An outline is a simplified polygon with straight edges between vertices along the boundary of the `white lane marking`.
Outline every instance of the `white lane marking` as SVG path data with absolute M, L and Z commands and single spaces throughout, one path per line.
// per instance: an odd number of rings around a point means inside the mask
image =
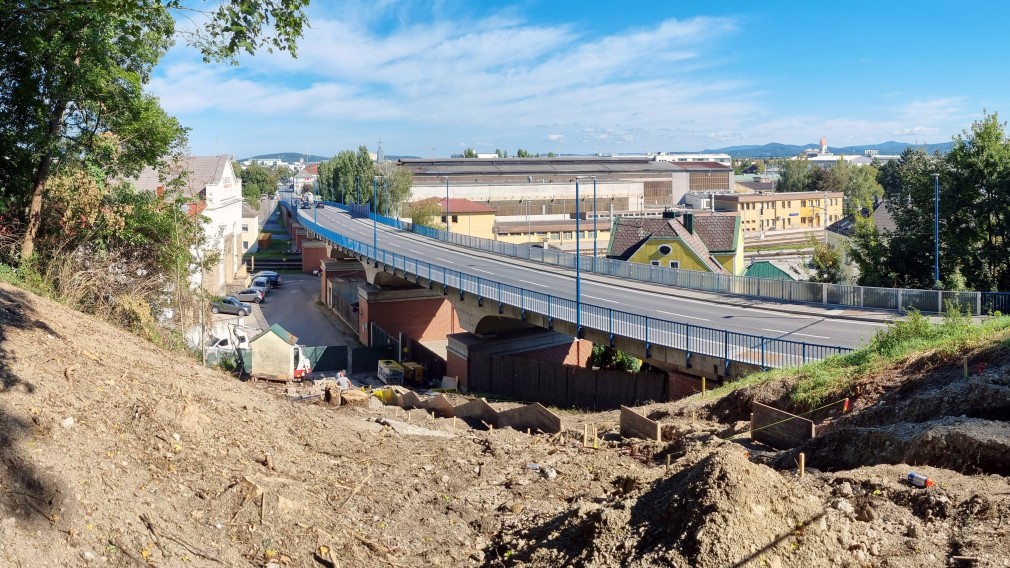
M 518 282 L 520 282 L 526 284 L 538 286 L 547 286 L 545 285 L 540 283 L 524 280 L 519 279 Z
M 589 295 L 583 294 L 582 295 L 583 298 L 588 298 L 597 300 L 605 302 L 616 304 L 620 302 L 610 299 L 597 297 Z
M 710 321 L 709 319 L 691 316 L 686 315 L 667 311 L 657 310 L 658 313 L 662 313 L 668 315 L 703 321 Z
M 432 259 L 439 262 L 448 263 L 450 262 L 446 260 L 441 258 L 435 257 Z
M 762 328 L 763 331 L 767 331 L 776 333 L 780 333 L 788 335 L 793 335 L 807 337 L 822 339 L 830 339 L 832 337 L 793 332 L 782 330 Z
M 475 272 L 478 272 L 491 275 L 495 275 L 495 273 L 493 272 L 475 268 L 473 268 L 469 269 Z

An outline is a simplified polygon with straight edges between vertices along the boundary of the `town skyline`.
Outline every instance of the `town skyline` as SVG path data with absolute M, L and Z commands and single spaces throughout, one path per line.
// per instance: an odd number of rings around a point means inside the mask
M 299 43 L 298 60 L 282 52 L 240 58 L 241 65 L 205 64 L 194 50 L 180 42 L 157 68 L 148 90 L 190 130 L 190 151 L 195 154 L 259 155 L 281 149 L 321 155 L 366 144 L 373 151 L 380 139 L 387 153 L 425 157 L 451 156 L 467 148 L 565 154 L 700 151 L 731 146 L 777 143 L 809 146 L 825 135 L 833 147 L 894 141 L 916 144 L 948 142 L 984 114 L 1007 108 L 1005 80 L 989 70 L 989 63 L 1008 51 L 999 41 L 998 25 L 1010 14 L 1010 5 L 985 1 L 988 18 L 977 19 L 953 4 L 929 3 L 913 13 L 900 6 L 881 5 L 870 14 L 782 2 L 732 5 L 721 11 L 665 6 L 633 11 L 613 5 L 534 2 L 489 6 L 454 2 L 429 4 L 410 2 L 312 4 L 308 11 L 312 26 Z M 971 45 L 972 58 L 958 45 Z

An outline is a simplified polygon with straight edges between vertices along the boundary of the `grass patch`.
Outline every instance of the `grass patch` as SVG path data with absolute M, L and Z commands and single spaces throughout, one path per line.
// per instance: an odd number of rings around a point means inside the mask
M 291 241 L 272 240 L 265 249 L 261 249 L 255 253 L 246 255 L 245 256 L 246 261 L 250 257 L 265 259 L 278 259 L 290 257 L 294 258 L 296 256 L 287 249 L 291 245 Z
M 987 347 L 1000 343 L 1010 343 L 1010 317 L 997 313 L 976 324 L 970 317 L 949 307 L 942 321 L 934 323 L 916 311 L 909 312 L 906 319 L 894 323 L 876 334 L 867 346 L 847 354 L 834 356 L 799 368 L 778 369 L 756 373 L 712 391 L 713 396 L 724 395 L 734 390 L 779 379 L 798 379 L 791 394 L 792 400 L 801 407 L 812 409 L 849 395 L 855 383 L 865 377 L 882 371 L 914 354 L 947 357 Z

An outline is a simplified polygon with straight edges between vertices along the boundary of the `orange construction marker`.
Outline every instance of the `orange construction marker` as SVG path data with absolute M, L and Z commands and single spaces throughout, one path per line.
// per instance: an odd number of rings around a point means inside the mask
M 843 409 L 843 413 L 847 412 L 849 408 L 849 398 L 846 398 L 844 401 Z

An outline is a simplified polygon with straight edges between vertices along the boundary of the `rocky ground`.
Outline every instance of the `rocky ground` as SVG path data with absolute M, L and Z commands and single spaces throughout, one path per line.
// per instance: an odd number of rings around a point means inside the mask
M 639 411 L 664 421 L 663 443 L 620 438 L 617 412 L 588 414 L 560 411 L 565 431 L 557 435 L 529 435 L 509 429 L 488 431 L 455 421 L 383 406 L 376 400 L 362 409 L 289 401 L 281 388 L 262 383 L 243 383 L 156 347 L 94 319 L 0 283 L 0 543 L 0 566 L 29 567 L 94 566 L 825 566 L 1010 566 L 1010 455 L 1006 423 L 1010 410 L 1010 377 L 1005 350 L 974 354 L 970 377 L 963 379 L 961 363 L 923 359 L 864 381 L 850 413 L 824 412 L 817 439 L 793 452 L 776 452 L 749 442 L 747 419 L 752 400 L 787 408 L 788 384 L 765 385 L 716 400 L 653 405 Z M 923 490 L 904 481 L 910 469 L 930 476 L 937 485 Z M 582 447 L 585 424 L 597 426 L 602 436 L 595 447 Z M 795 461 L 798 450 L 806 454 L 807 474 L 799 478 Z

